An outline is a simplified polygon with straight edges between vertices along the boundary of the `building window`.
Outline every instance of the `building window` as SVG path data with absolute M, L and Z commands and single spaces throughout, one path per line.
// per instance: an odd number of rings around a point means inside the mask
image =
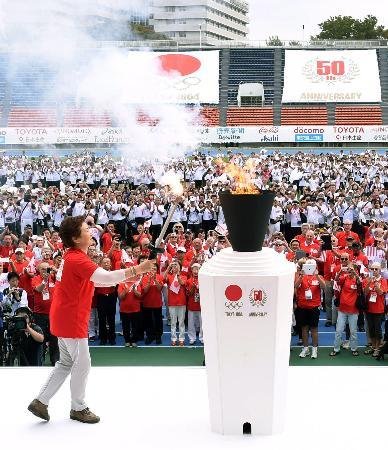
M 186 37 L 186 32 L 179 32 L 179 37 Z
M 175 12 L 175 6 L 167 6 L 166 8 L 165 6 L 165 11 L 168 12 Z

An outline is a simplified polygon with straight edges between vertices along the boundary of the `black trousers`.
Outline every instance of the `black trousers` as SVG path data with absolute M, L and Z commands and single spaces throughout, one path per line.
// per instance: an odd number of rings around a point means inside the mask
M 188 224 L 187 227 L 187 229 L 193 232 L 196 237 L 198 234 L 199 228 L 200 230 L 200 225 L 198 224 Z
M 206 234 L 207 236 L 208 231 L 212 230 L 214 229 L 216 224 L 214 220 L 212 219 L 210 220 L 202 220 L 202 227 Z
M 107 343 L 108 339 L 110 344 L 114 346 L 116 337 L 115 332 L 115 318 L 116 310 L 117 294 L 115 293 L 106 295 L 102 294 L 97 294 L 97 307 L 99 323 L 99 336 L 101 343 Z
M 124 219 L 122 220 L 120 220 L 114 221 L 116 234 L 117 233 L 120 234 L 121 239 L 124 240 L 126 237 L 126 220 Z
M 139 334 L 139 326 L 141 318 L 141 312 L 133 312 L 131 313 L 120 313 L 122 324 L 123 334 L 125 343 L 137 343 L 140 337 Z
M 160 225 L 151 225 L 150 229 L 150 233 L 152 237 L 154 243 L 160 234 L 162 227 L 161 223 Z
M 144 318 L 145 330 L 147 338 L 154 340 L 161 337 L 163 333 L 163 325 L 162 310 L 162 306 L 157 308 L 143 308 Z
M 42 356 L 42 366 L 44 363 L 47 350 L 47 345 L 48 343 L 49 356 L 51 365 L 54 366 L 57 361 L 59 361 L 59 356 L 60 358 L 58 343 L 58 338 L 50 333 L 50 325 L 49 316 L 45 314 L 41 314 L 35 313 L 34 318 L 35 324 L 39 326 L 42 330 L 44 334 L 44 340 Z

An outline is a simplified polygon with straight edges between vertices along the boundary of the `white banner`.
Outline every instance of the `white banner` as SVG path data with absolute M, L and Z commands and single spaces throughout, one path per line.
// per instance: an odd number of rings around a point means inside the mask
M 274 143 L 309 143 L 313 144 L 326 143 L 344 143 L 348 142 L 363 143 L 386 143 L 388 146 L 388 126 L 347 126 L 271 126 L 249 127 L 214 127 L 202 128 L 198 131 L 202 134 L 201 141 L 204 143 L 255 143 L 259 144 Z
M 317 144 L 326 142 L 331 143 L 351 142 L 360 143 L 388 143 L 388 126 L 361 126 L 357 125 L 351 126 L 270 126 L 226 127 L 194 127 L 193 132 L 199 134 L 199 139 L 203 144 L 230 143 L 249 143 L 253 144 L 280 143 L 298 143 L 305 142 L 313 144 Z M 24 145 L 77 144 L 135 144 L 131 128 L 110 127 L 100 128 L 78 128 L 0 128 L 0 145 L 11 145 L 15 144 Z M 157 152 L 157 141 L 154 146 Z
M 132 75 L 139 87 L 129 90 L 130 98 L 123 100 L 133 104 L 172 103 L 204 103 L 219 104 L 219 51 L 166 52 L 138 52 L 133 51 L 128 53 L 128 60 L 131 67 Z
M 381 102 L 381 90 L 378 63 L 376 50 L 311 51 L 307 50 L 286 50 L 284 78 L 283 103 L 321 103 L 338 102 L 342 103 L 375 102 Z

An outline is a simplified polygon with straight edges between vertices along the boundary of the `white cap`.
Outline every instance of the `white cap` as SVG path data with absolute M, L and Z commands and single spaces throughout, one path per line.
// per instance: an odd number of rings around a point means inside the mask
M 15 253 L 25 253 L 24 249 L 22 248 L 17 248 L 15 251 Z
M 186 251 L 185 247 L 178 247 L 177 250 L 177 252 L 182 252 L 186 253 Z

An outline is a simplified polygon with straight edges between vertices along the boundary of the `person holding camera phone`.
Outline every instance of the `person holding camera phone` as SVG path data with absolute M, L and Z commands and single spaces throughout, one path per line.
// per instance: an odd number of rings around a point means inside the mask
M 300 324 L 302 328 L 302 333 L 303 349 L 298 357 L 304 358 L 310 355 L 310 351 L 308 343 L 309 339 L 309 331 L 311 332 L 313 345 L 311 356 L 312 360 L 318 358 L 318 328 L 320 311 L 319 308 L 321 304 L 321 292 L 325 287 L 325 281 L 318 273 L 316 261 L 312 259 L 307 259 L 300 269 L 298 264 L 298 272 L 295 281 L 296 301 L 298 309 L 298 313 Z
M 10 272 L 7 276 L 9 286 L 3 290 L 3 298 L 1 302 L 3 310 L 10 310 L 14 314 L 17 309 L 21 307 L 28 307 L 28 303 L 27 292 L 23 289 L 19 288 L 19 275 L 14 272 Z
M 179 346 L 184 346 L 185 336 L 185 325 L 186 301 L 186 296 L 185 287 L 187 279 L 181 275 L 181 269 L 178 262 L 173 261 L 166 270 L 164 277 L 164 281 L 167 285 L 168 291 L 168 307 L 171 319 L 171 345 L 175 347 L 177 342 L 176 327 L 177 321 L 179 328 Z
M 48 421 L 50 417 L 48 413 L 48 404 L 71 372 L 71 404 L 70 419 L 90 424 L 99 422 L 100 418 L 88 409 L 85 399 L 85 392 L 87 380 L 91 365 L 88 343 L 88 325 L 94 290 L 97 286 L 105 287 L 113 286 L 126 280 L 135 278 L 139 274 L 150 271 L 156 261 L 148 260 L 136 266 L 109 272 L 100 267 L 88 257 L 87 251 L 92 241 L 88 226 L 82 216 L 77 217 L 67 217 L 62 223 L 60 229 L 60 235 L 66 251 L 56 276 L 56 283 L 50 313 L 50 332 L 57 337 L 60 351 L 60 358 L 37 397 L 28 405 L 28 410 L 41 419 Z
M 386 279 L 382 278 L 381 273 L 381 263 L 375 262 L 371 265 L 370 272 L 370 277 L 363 279 L 363 286 L 368 306 L 366 312 L 366 316 L 368 327 L 369 336 L 371 340 L 372 346 L 363 353 L 368 354 L 372 354 L 373 357 L 378 357 L 382 338 L 382 322 L 384 318 L 386 307 L 385 302 L 385 298 L 388 291 L 388 284 Z
M 48 345 L 51 366 L 54 366 L 59 359 L 59 355 L 58 338 L 50 333 L 50 321 L 49 317 L 55 283 L 53 276 L 54 275 L 48 262 L 41 262 L 38 266 L 38 273 L 32 280 L 33 297 L 32 308 L 35 322 L 42 330 L 45 338 L 44 343 L 42 359 L 44 364 L 47 347 Z
M 335 278 L 338 294 L 336 302 L 337 302 L 337 319 L 335 339 L 334 344 L 334 349 L 329 355 L 335 357 L 340 351 L 342 334 L 345 329 L 347 322 L 349 325 L 350 333 L 350 347 L 353 356 L 359 356 L 358 347 L 357 324 L 359 311 L 356 306 L 357 298 L 359 294 L 359 290 L 362 289 L 362 281 L 359 275 L 357 267 L 355 264 L 349 263 L 349 258 L 343 257 L 342 258 L 341 262 L 344 263 L 336 274 Z

